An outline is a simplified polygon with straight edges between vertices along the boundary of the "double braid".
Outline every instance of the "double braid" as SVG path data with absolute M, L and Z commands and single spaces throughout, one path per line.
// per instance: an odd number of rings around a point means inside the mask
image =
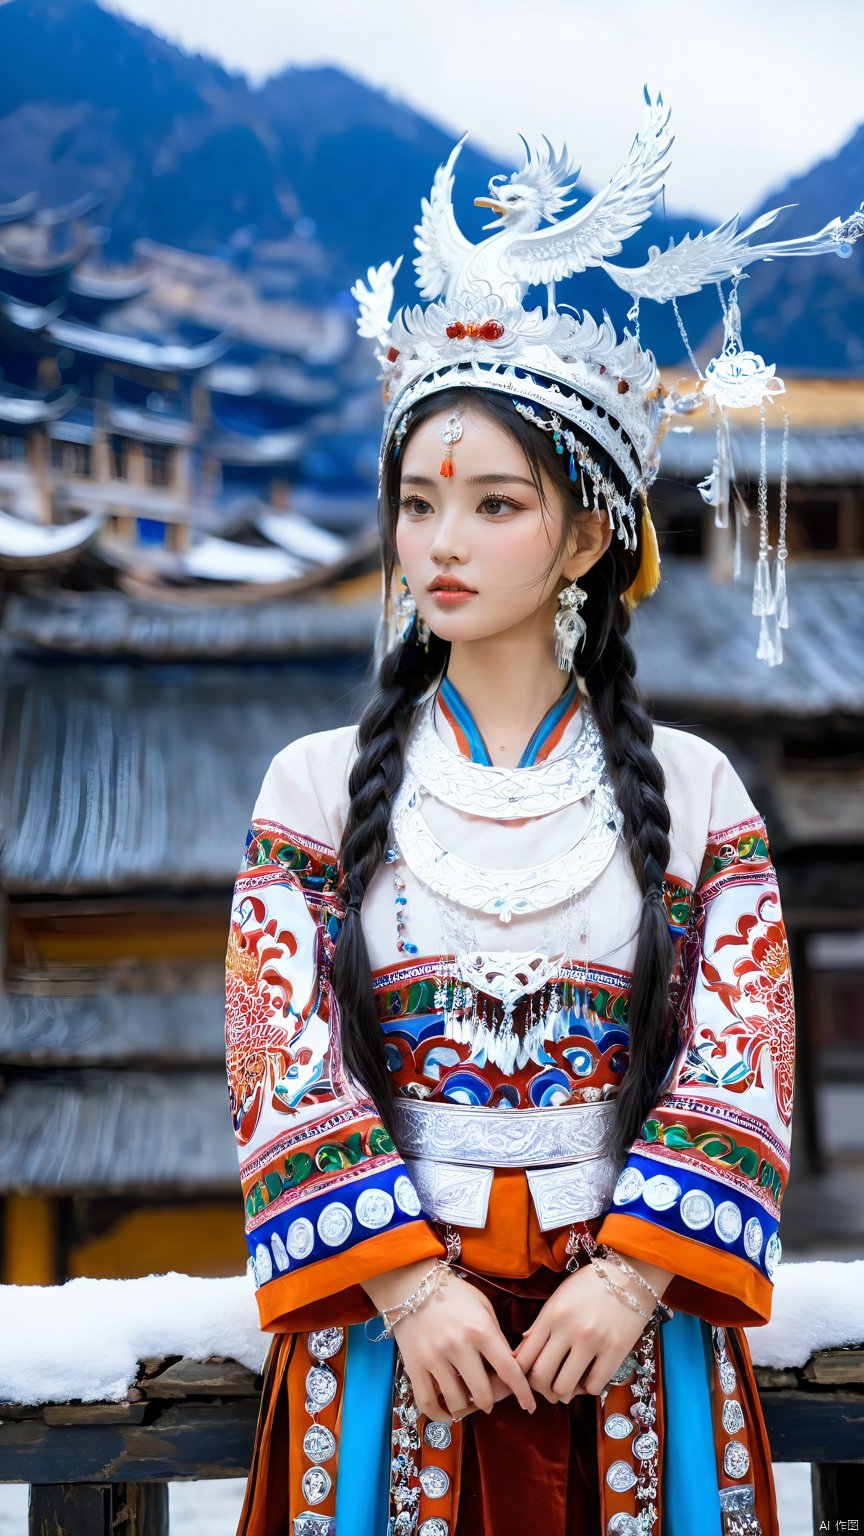
M 378 690 L 362 715 L 357 734 L 357 754 L 347 782 L 350 802 L 339 851 L 341 878 L 340 892 L 346 904 L 330 978 L 340 1008 L 342 1056 L 350 1076 L 369 1092 L 388 1131 L 393 1135 L 391 1093 L 382 1032 L 371 984 L 371 966 L 359 912 L 368 886 L 382 863 L 388 844 L 391 803 L 402 778 L 405 746 L 414 717 L 417 699 L 441 669 L 448 648 L 433 635 L 427 648 L 412 638 L 385 655 L 379 671 Z

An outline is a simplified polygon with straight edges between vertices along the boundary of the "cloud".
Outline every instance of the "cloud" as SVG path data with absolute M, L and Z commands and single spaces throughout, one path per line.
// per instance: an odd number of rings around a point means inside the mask
M 221 0 L 109 0 L 117 10 L 186 46 L 259 80 L 289 65 L 335 64 L 420 110 L 458 134 L 465 131 L 509 166 L 519 157 L 518 132 L 567 142 L 587 185 L 597 186 L 621 162 L 641 121 L 643 82 L 672 105 L 676 144 L 667 190 L 668 206 L 712 219 L 752 207 L 790 175 L 835 152 L 860 121 L 860 61 L 864 54 L 864 9 L 842 0 L 822 0 L 816 13 L 810 0 L 727 0 L 721 8 L 694 0 L 666 0 L 662 10 L 635 0 L 534 0 L 436 0 L 435 7 L 410 0 L 319 0 L 312 6 L 292 0 Z

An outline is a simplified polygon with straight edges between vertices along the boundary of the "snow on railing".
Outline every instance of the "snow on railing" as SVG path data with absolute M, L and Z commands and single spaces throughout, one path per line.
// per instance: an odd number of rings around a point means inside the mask
M 0 1402 L 120 1402 L 137 1379 L 140 1360 L 174 1355 L 200 1361 L 217 1357 L 235 1359 L 254 1371 L 261 1369 L 271 1336 L 260 1333 L 251 1278 L 202 1278 L 172 1273 L 128 1280 L 76 1279 L 59 1286 L 0 1286 Z M 772 1320 L 766 1326 L 746 1330 L 754 1364 L 779 1368 L 800 1366 L 817 1351 L 864 1342 L 864 1260 L 845 1262 L 782 1263 L 776 1274 Z

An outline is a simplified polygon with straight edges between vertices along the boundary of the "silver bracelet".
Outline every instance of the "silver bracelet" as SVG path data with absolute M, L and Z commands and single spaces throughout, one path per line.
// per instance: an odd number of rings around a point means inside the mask
M 606 1289 L 612 1294 L 617 1296 L 648 1322 L 653 1314 L 644 1312 L 637 1300 L 628 1290 L 616 1284 L 609 1276 L 601 1263 L 595 1257 L 590 1260 L 592 1267 L 599 1275 Z
M 640 1275 L 617 1251 L 604 1244 L 600 1250 L 601 1257 L 611 1262 L 637 1280 L 640 1285 L 649 1291 L 656 1301 L 660 1301 L 660 1297 L 644 1276 Z
M 666 1319 L 673 1317 L 674 1312 L 645 1278 L 616 1251 L 608 1245 L 604 1244 L 599 1247 L 602 1257 L 612 1262 L 625 1272 L 629 1274 L 645 1289 L 655 1298 L 655 1312 L 659 1311 Z
M 458 1273 L 449 1260 L 439 1258 L 424 1276 L 415 1291 L 400 1303 L 388 1308 L 380 1308 L 380 1314 L 384 1322 L 383 1332 L 373 1337 L 367 1336 L 370 1342 L 377 1342 L 390 1337 L 396 1324 L 405 1317 L 417 1311 L 422 1302 L 437 1293 L 446 1273 Z

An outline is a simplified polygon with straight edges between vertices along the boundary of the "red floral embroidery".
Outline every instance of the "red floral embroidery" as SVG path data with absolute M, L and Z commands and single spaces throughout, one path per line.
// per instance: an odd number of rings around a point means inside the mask
M 297 938 L 287 929 L 279 930 L 274 920 L 266 922 L 267 904 L 261 897 L 251 894 L 245 898 L 254 920 L 246 929 L 232 923 L 226 960 L 226 1059 L 232 1120 L 237 1141 L 244 1146 L 253 1136 L 268 1097 L 274 1108 L 284 1113 L 296 1113 L 276 1088 L 307 1051 L 293 1053 L 290 1046 L 298 1031 L 298 1018 L 290 1012 L 293 989 L 284 972 L 284 960 L 297 952 Z
M 793 1102 L 795 1032 L 793 991 L 787 939 L 783 922 L 766 915 L 766 911 L 776 900 L 775 894 L 768 890 L 759 899 L 755 913 L 744 914 L 739 919 L 734 933 L 722 935 L 717 941 L 715 951 L 731 946 L 745 946 L 748 953 L 736 961 L 733 968 L 735 981 L 725 981 L 718 970 L 707 960 L 702 963 L 706 989 L 717 994 L 736 1022 L 722 1031 L 723 1037 L 734 1040 L 753 1078 L 764 1086 L 763 1059 L 767 1055 L 772 1067 L 778 1111 L 786 1125 L 790 1125 Z

